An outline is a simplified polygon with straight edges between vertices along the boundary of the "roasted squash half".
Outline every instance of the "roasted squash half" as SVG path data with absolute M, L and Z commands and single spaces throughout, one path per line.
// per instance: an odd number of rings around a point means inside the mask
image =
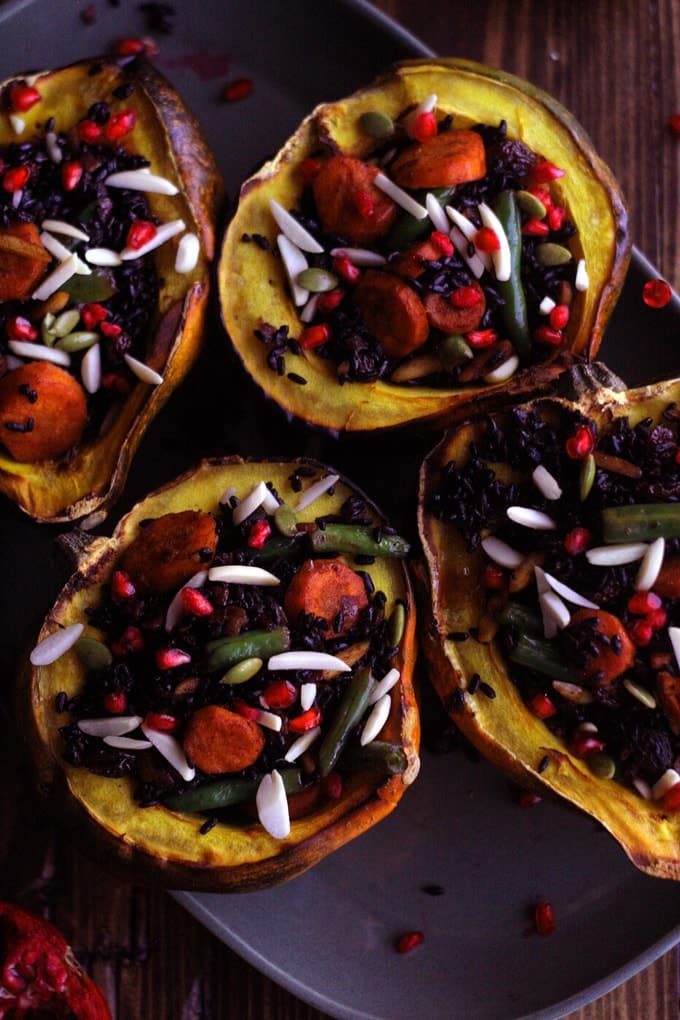
M 103 516 L 123 486 L 133 456 L 147 426 L 190 369 L 199 349 L 215 241 L 215 221 L 222 193 L 221 179 L 199 126 L 169 83 L 141 57 L 122 67 L 111 59 L 94 60 L 1 83 L 6 110 L 0 118 L 0 147 L 36 141 L 42 148 L 39 165 L 29 153 L 30 182 L 44 180 L 44 166 L 57 163 L 68 199 L 75 202 L 87 174 L 88 195 L 102 197 L 106 145 L 145 159 L 153 176 L 164 180 L 158 193 L 144 192 L 151 221 L 183 225 L 182 230 L 148 256 L 156 264 L 157 288 L 137 359 L 153 371 L 143 382 L 122 365 L 124 379 L 108 378 L 109 391 L 122 386 L 109 408 L 73 445 L 55 455 L 25 457 L 0 446 L 0 490 L 38 521 L 71 521 L 97 511 Z M 25 300 L 6 307 L 3 366 L 12 368 L 12 340 L 39 340 L 44 326 L 55 322 L 64 306 L 57 292 L 46 301 L 30 300 L 35 282 L 24 294 Z M 90 263 L 91 275 L 76 275 L 64 287 L 79 282 L 66 307 L 77 310 L 103 301 L 111 271 L 105 260 Z M 19 178 L 5 181 L 2 223 L 13 233 L 21 221 L 32 222 L 33 201 L 28 203 Z M 52 273 L 74 250 L 88 266 L 87 245 L 55 226 L 45 271 Z M 182 271 L 177 271 L 176 258 L 181 231 L 198 239 L 198 257 L 186 259 Z M 5 427 L 51 431 L 38 416 L 38 405 L 27 405 L 25 416 Z M 90 372 L 82 387 L 95 395 L 88 398 L 89 411 L 107 384 L 105 363 L 101 380 Z M 73 329 L 79 336 L 87 331 L 101 332 L 101 322 L 85 314 Z M 94 204 L 83 201 L 82 217 L 68 225 L 84 232 Z M 39 194 L 40 220 L 59 220 L 59 210 L 45 217 L 50 200 Z M 31 226 L 40 256 L 39 232 L 46 229 L 40 221 Z M 9 277 L 9 288 L 3 299 L 21 294 Z M 134 191 L 125 192 L 129 208 L 134 209 Z M 58 337 L 46 334 L 52 346 L 63 347 Z M 66 370 L 48 366 L 55 377 Z M 23 327 L 15 327 L 16 315 L 24 320 Z M 139 235 L 134 244 L 136 250 L 145 239 Z M 92 285 L 94 279 L 103 283 L 102 291 Z M 120 322 L 109 326 L 120 333 Z M 138 303 L 148 300 L 140 293 Z
M 588 387 L 577 399 L 543 399 L 485 418 L 471 418 L 447 434 L 422 465 L 418 520 L 426 564 L 418 571 L 428 609 L 421 632 L 431 681 L 455 722 L 481 752 L 526 787 L 558 794 L 597 819 L 618 841 L 636 866 L 654 876 L 680 879 L 680 779 L 677 768 L 679 722 L 678 607 L 677 506 L 679 475 L 676 455 L 680 382 L 674 381 L 632 390 Z M 468 486 L 468 494 L 454 510 L 455 490 Z M 553 479 L 531 476 L 540 463 Z
M 278 154 L 242 185 L 239 205 L 226 235 L 219 268 L 219 286 L 224 325 L 246 370 L 262 390 L 291 415 L 332 430 L 365 431 L 424 421 L 436 425 L 451 421 L 464 401 L 535 393 L 557 375 L 570 353 L 594 357 L 624 279 L 630 251 L 624 202 L 618 186 L 582 128 L 561 105 L 525 81 L 481 65 L 456 59 L 426 58 L 397 64 L 368 86 L 345 99 L 320 105 L 306 118 Z M 289 339 L 299 341 L 308 320 L 301 321 L 301 297 L 295 302 L 286 276 L 290 271 L 277 251 L 277 227 L 270 208 L 271 199 L 288 211 L 301 212 L 303 223 L 309 223 L 310 175 L 317 173 L 315 162 L 342 157 L 330 179 L 311 189 L 329 207 L 325 228 L 333 238 L 342 232 L 350 212 L 354 230 L 349 243 L 364 248 L 361 217 L 371 225 L 391 213 L 373 186 L 373 168 L 366 169 L 373 156 L 388 156 L 392 137 L 403 139 L 407 116 L 431 108 L 431 96 L 436 98 L 435 116 L 441 133 L 453 116 L 453 128 L 470 143 L 470 125 L 507 125 L 507 140 L 524 143 L 542 161 L 549 177 L 556 167 L 565 174 L 550 181 L 555 203 L 575 224 L 577 232 L 567 243 L 575 264 L 583 259 L 590 282 L 584 290 L 576 288 L 566 329 L 542 337 L 538 358 L 536 347 L 510 379 L 509 368 L 495 377 L 492 364 L 463 385 L 455 374 L 433 382 L 431 374 L 442 370 L 442 362 L 459 364 L 458 340 L 420 358 L 420 346 L 428 332 L 421 308 L 406 339 L 399 324 L 412 317 L 414 293 L 409 280 L 390 295 L 391 311 L 385 311 L 384 295 L 374 293 L 377 283 L 385 284 L 386 273 L 368 268 L 356 297 L 369 324 L 387 320 L 398 336 L 381 337 L 386 353 L 418 350 L 399 365 L 398 374 L 358 379 L 318 348 L 323 336 L 305 334 L 301 352 Z M 459 334 L 472 329 L 465 316 L 451 329 L 451 306 L 434 298 L 444 316 L 428 306 L 427 315 L 444 333 Z M 334 198 L 348 174 L 357 209 L 334 208 Z M 388 259 L 387 270 L 412 277 L 418 274 Z M 464 180 L 478 176 L 477 153 L 472 153 Z M 425 193 L 406 186 L 407 193 L 424 203 Z M 396 182 L 412 180 L 407 165 Z M 436 259 L 442 252 L 424 252 L 425 259 Z M 322 290 L 331 285 L 323 280 L 311 284 Z M 470 304 L 474 296 L 466 292 L 459 301 Z M 473 342 L 484 347 L 488 337 L 475 337 Z
M 367 572 L 366 590 L 384 593 L 385 601 L 376 622 L 394 643 L 389 664 L 398 672 L 398 682 L 388 692 L 379 736 L 360 748 L 356 723 L 342 738 L 343 756 L 353 744 L 354 763 L 342 756 L 330 773 L 337 783 L 331 792 L 322 792 L 319 774 L 290 799 L 290 834 L 275 838 L 260 822 L 251 801 L 250 814 L 223 814 L 218 805 L 183 808 L 182 796 L 196 794 L 196 782 L 179 782 L 167 807 L 163 801 L 142 808 L 134 797 L 131 775 L 109 778 L 65 761 L 67 742 L 59 731 L 70 722 L 64 706 L 83 693 L 87 673 L 77 644 L 49 665 L 28 667 L 20 691 L 22 717 L 27 718 L 27 750 L 37 768 L 38 784 L 60 819 L 103 860 L 124 865 L 126 874 L 170 887 L 226 891 L 248 890 L 280 883 L 302 872 L 389 814 L 419 771 L 419 719 L 412 680 L 415 651 L 415 613 L 411 587 L 403 558 L 336 555 L 320 562 L 358 579 L 355 569 Z M 200 563 L 209 568 L 214 517 L 230 528 L 231 507 L 266 480 L 280 499 L 293 509 L 310 484 L 328 477 L 328 470 L 313 462 L 246 462 L 233 458 L 202 463 L 196 470 L 144 499 L 119 523 L 111 539 L 98 538 L 85 550 L 78 570 L 67 583 L 41 629 L 40 641 L 79 622 L 85 624 L 85 659 L 107 642 L 120 668 L 134 652 L 134 635 L 107 634 L 101 629 L 105 592 L 126 577 L 146 593 L 160 582 L 149 579 L 153 571 L 171 571 L 165 579 L 175 592 L 197 570 L 197 559 L 168 556 L 156 528 L 179 522 L 201 522 Z M 301 765 L 282 761 L 285 748 L 309 730 L 309 714 L 322 730 L 322 743 L 311 746 L 305 759 L 307 775 L 314 773 L 317 747 L 321 762 L 325 729 L 338 705 L 330 696 L 330 673 L 306 672 L 304 681 L 318 681 L 319 700 L 302 703 L 287 678 L 300 682 L 299 674 L 289 673 L 266 675 L 269 652 L 251 650 L 235 676 L 230 658 L 209 681 L 199 662 L 182 670 L 182 696 L 201 682 L 227 694 L 221 707 L 201 707 L 178 737 L 212 786 L 236 778 L 236 785 L 256 774 L 240 756 L 256 729 L 259 747 L 266 731 L 276 743 L 267 742 L 265 771 L 275 766 L 290 778 Z M 247 518 L 248 552 L 277 574 L 286 569 L 284 559 L 268 555 L 278 542 L 290 550 L 294 542 L 328 537 L 312 523 L 320 516 L 335 515 L 349 498 L 363 509 L 365 539 L 384 526 L 379 512 L 347 481 L 341 478 L 291 521 L 291 511 L 283 512 L 286 534 L 262 535 L 263 520 L 274 521 L 260 511 Z M 288 573 L 285 609 L 293 635 L 296 605 L 310 611 L 306 619 L 318 627 L 323 599 L 309 603 L 293 592 Z M 371 658 L 368 633 L 365 643 L 353 641 L 346 652 L 336 653 L 351 664 L 350 685 Z M 245 713 L 226 759 L 215 758 L 222 722 L 231 725 L 237 712 Z M 232 585 L 214 585 L 188 592 L 195 612 L 206 595 L 217 606 L 217 589 L 225 590 Z M 158 660 L 150 667 L 149 686 L 161 675 L 172 688 L 173 662 Z M 344 634 L 357 607 L 349 597 L 340 608 L 344 624 L 333 618 L 334 635 Z M 262 697 L 246 682 L 258 654 L 266 665 L 251 685 L 266 682 Z M 244 610 L 227 606 L 220 618 L 228 629 Z M 188 639 L 181 630 L 166 637 L 173 650 Z M 100 699 L 84 714 L 106 717 Z M 116 706 L 107 700 L 109 711 L 139 711 L 139 705 Z M 254 597 L 271 610 L 267 588 Z M 285 630 L 278 615 L 269 637 Z M 112 752 L 99 740 L 101 754 Z M 383 541 L 394 541 L 386 529 Z M 155 764 L 167 764 L 160 755 Z M 241 638 L 250 636 L 248 625 Z

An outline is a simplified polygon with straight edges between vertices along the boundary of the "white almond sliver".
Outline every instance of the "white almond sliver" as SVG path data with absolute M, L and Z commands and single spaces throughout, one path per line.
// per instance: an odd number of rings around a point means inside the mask
M 425 199 L 425 205 L 430 219 L 437 230 L 447 234 L 449 230 L 449 223 L 447 215 L 439 202 L 433 194 L 428 192 Z
M 150 741 L 122 736 L 118 736 L 112 735 L 103 737 L 103 742 L 110 746 L 123 750 L 135 751 L 139 751 L 151 748 L 153 746 Z
M 49 665 L 56 661 L 76 643 L 85 628 L 82 623 L 76 623 L 64 628 L 60 628 L 45 638 L 34 647 L 30 655 L 30 662 L 36 666 L 42 666 Z
M 124 261 L 132 261 L 140 258 L 161 246 L 173 237 L 182 232 L 186 229 L 186 223 L 181 219 L 167 222 L 158 226 L 155 236 L 145 244 L 137 249 L 126 247 L 120 252 L 120 258 Z
M 520 565 L 524 558 L 523 554 L 515 550 L 507 544 L 494 536 L 490 536 L 482 540 L 481 545 L 487 556 L 500 566 L 509 569 L 514 569 Z
M 673 626 L 668 628 L 668 634 L 678 667 L 680 670 L 680 627 Z
M 84 256 L 85 260 L 92 265 L 103 267 L 114 267 L 122 264 L 121 256 L 116 252 L 111 249 L 99 247 L 100 248 L 92 248 L 85 251 Z
M 19 208 L 23 197 L 23 189 L 17 189 L 12 196 L 12 207 L 15 209 Z
M 654 585 L 662 566 L 665 553 L 665 540 L 662 536 L 652 542 L 648 547 L 644 555 L 634 583 L 634 589 L 642 591 L 649 591 Z
M 232 521 L 234 525 L 238 526 L 252 513 L 262 505 L 268 491 L 265 482 L 259 481 L 250 492 L 234 509 L 232 515 Z
M 515 523 L 534 530 L 555 530 L 556 526 L 555 522 L 546 514 L 540 511 L 530 508 L 518 506 L 507 507 L 506 513 L 508 518 Z
M 300 705 L 303 711 L 306 711 L 311 708 L 315 701 L 317 690 L 317 685 L 314 683 L 303 683 L 300 688 Z
M 446 206 L 446 212 L 448 216 L 453 222 L 455 226 L 465 239 L 466 242 L 458 249 L 460 254 L 465 258 L 468 247 L 468 242 L 474 246 L 474 239 L 478 229 L 474 223 L 458 210 L 451 206 Z M 479 251 L 475 246 L 474 251 L 474 255 L 469 258 L 478 260 L 484 270 L 490 271 L 492 267 L 492 258 L 490 253 Z M 474 273 L 479 277 L 483 274 Z
M 552 310 L 556 307 L 556 303 L 553 299 L 546 295 L 542 300 L 539 305 L 539 313 L 545 316 L 549 315 Z
M 395 668 L 391 668 L 377 684 L 369 698 L 369 705 L 373 705 L 391 690 L 398 682 L 400 678 L 400 671 Z
M 549 638 L 554 637 L 558 630 L 563 629 L 569 624 L 571 617 L 570 611 L 563 600 L 554 591 L 549 591 L 539 595 L 539 604 L 543 615 L 544 631 L 544 637 Z
M 303 308 L 299 316 L 301 322 L 308 323 L 312 321 L 316 313 L 317 306 L 321 295 L 318 293 L 313 293 L 309 298 Z
M 208 579 L 213 582 L 218 582 L 248 585 L 269 586 L 276 586 L 280 585 L 280 579 L 265 569 L 252 566 L 234 564 L 212 567 L 208 573 Z
M 335 474 L 330 474 L 314 483 L 303 493 L 294 509 L 295 513 L 298 513 L 305 509 L 318 498 L 325 493 L 339 481 L 339 475 Z
M 46 277 L 35 291 L 31 295 L 33 300 L 40 301 L 45 301 L 77 273 L 79 261 L 77 255 L 72 254 L 62 262 Z
M 95 343 L 88 349 L 83 357 L 81 364 L 81 380 L 86 391 L 91 394 L 95 393 L 100 389 L 102 375 L 101 370 L 101 355 L 99 343 Z
M 273 216 L 280 230 L 292 244 L 303 251 L 313 254 L 323 253 L 323 247 L 313 236 L 296 218 L 274 199 L 270 199 L 269 205 Z
M 173 196 L 177 194 L 179 189 L 170 181 L 163 177 L 149 173 L 148 168 L 134 170 L 120 171 L 110 175 L 104 180 L 104 184 L 109 187 L 124 188 L 130 190 Z
M 163 383 L 163 376 L 144 363 L 126 353 L 124 358 L 128 366 L 134 375 L 141 381 L 150 385 L 159 385 Z
M 519 367 L 520 362 L 518 355 L 511 355 L 507 360 L 484 376 L 484 381 L 489 384 L 505 382 L 513 376 Z
M 397 204 L 416 219 L 421 220 L 425 219 L 428 215 L 427 209 L 414 199 L 405 191 L 383 173 L 379 172 L 374 179 L 373 183 L 377 187 Z
M 624 565 L 642 559 L 646 552 L 648 547 L 646 543 L 624 543 L 606 546 L 594 547 L 586 551 L 586 558 L 592 565 L 601 566 L 611 566 Z
M 534 483 L 546 499 L 553 501 L 560 499 L 562 495 L 562 490 L 558 482 L 550 472 L 542 465 L 539 465 L 533 470 L 532 477 Z
M 497 281 L 501 282 L 509 280 L 511 273 L 511 261 L 509 243 L 503 227 L 499 219 L 490 207 L 482 202 L 478 207 L 483 224 L 494 232 L 501 247 L 491 255 Z
M 535 579 L 537 591 L 539 595 L 543 594 L 551 590 L 551 587 L 548 581 L 544 570 L 537 565 L 534 568 Z
M 403 125 L 407 130 L 420 114 L 432 112 L 436 107 L 438 99 L 437 94 L 429 94 L 417 104 L 407 117 Z
M 267 668 L 272 671 L 279 670 L 336 670 L 340 672 L 351 672 L 351 667 L 341 659 L 328 653 L 301 650 L 280 653 L 271 657 L 268 661 Z
M 384 726 L 388 719 L 391 706 L 391 699 L 389 694 L 385 694 L 374 704 L 372 709 L 361 732 L 360 741 L 361 746 L 364 746 L 376 738 Z
M 80 720 L 77 725 L 80 730 L 88 735 L 100 737 L 113 736 L 121 736 L 131 732 L 139 727 L 143 720 L 141 716 L 117 716 Z
M 188 232 L 181 237 L 178 246 L 175 261 L 175 271 L 181 274 L 185 274 L 194 270 L 198 262 L 200 251 L 200 243 L 196 233 Z
M 74 254 L 56 238 L 51 235 L 47 230 L 43 230 L 40 234 L 40 240 L 44 247 L 56 258 L 61 262 L 63 262 Z M 91 270 L 76 254 L 76 273 L 79 275 L 91 275 Z
M 386 263 L 385 257 L 379 253 L 368 249 L 349 247 L 337 247 L 330 250 L 331 257 L 346 256 L 355 266 L 370 267 L 375 267 L 383 265 Z
M 647 800 L 651 800 L 652 796 L 650 785 L 644 780 L 638 777 L 638 778 L 633 779 L 632 784 L 643 799 Z
M 86 242 L 89 242 L 89 235 L 81 229 L 61 220 L 55 219 L 45 219 L 41 225 L 41 229 Z
M 168 632 L 173 630 L 183 615 L 183 605 L 181 595 L 183 588 L 200 588 L 208 579 L 208 570 L 203 570 L 195 574 L 186 582 L 182 586 L 175 595 L 169 605 L 166 614 L 164 625 L 164 629 Z
M 42 344 L 25 341 L 21 341 L 9 340 L 7 343 L 10 350 L 19 357 L 26 358 L 33 360 L 44 360 L 63 367 L 69 366 L 71 362 L 71 357 L 69 353 L 55 348 L 51 348 Z
M 590 282 L 586 267 L 585 259 L 578 259 L 574 284 L 576 290 L 582 292 L 587 291 Z
M 468 242 L 462 232 L 454 225 L 450 230 L 449 235 L 458 253 L 468 266 L 473 274 L 477 279 L 481 278 L 485 270 L 485 266 L 478 253 L 474 252 L 471 256 L 468 252 Z
M 266 491 L 261 505 L 267 514 L 274 514 L 281 504 L 279 502 L 270 489 L 265 485 Z
M 9 113 L 9 119 L 12 127 L 15 134 L 19 135 L 24 132 L 26 125 L 25 120 L 16 113 Z
M 273 770 L 270 774 L 266 774 L 261 780 L 256 795 L 256 806 L 259 820 L 265 830 L 275 839 L 284 839 L 290 834 L 290 821 L 287 797 L 282 779 L 277 770 Z
M 319 736 L 321 732 L 321 726 L 316 726 L 302 734 L 293 742 L 284 755 L 284 759 L 288 762 L 294 762 L 304 753 Z
M 598 609 L 599 605 L 589 600 L 558 580 L 548 573 L 544 572 L 545 579 L 553 590 L 569 603 L 580 606 L 584 608 Z
M 661 799 L 665 793 L 680 782 L 680 774 L 673 768 L 665 769 L 665 771 L 651 788 L 652 799 L 657 800 Z
M 309 291 L 298 285 L 296 281 L 299 274 L 308 268 L 308 262 L 301 249 L 291 242 L 285 234 L 278 234 L 277 239 L 277 244 L 280 253 L 295 305 L 299 307 L 305 305 L 309 297 Z
M 190 782 L 195 777 L 196 771 L 188 762 L 181 746 L 177 739 L 170 734 L 154 730 L 142 723 L 141 728 L 143 733 L 159 752 L 178 773 L 185 782 Z
M 227 488 L 220 498 L 219 503 L 223 506 L 229 504 L 231 499 L 236 493 L 236 487 L 232 485 Z
M 280 732 L 282 727 L 282 721 L 281 717 L 271 712 L 264 710 L 255 710 L 257 713 L 255 721 L 260 725 L 265 728 L 275 732 Z
M 51 161 L 56 164 L 60 164 L 63 159 L 63 153 L 58 143 L 56 133 L 53 131 L 47 131 L 45 137 L 45 144 L 48 155 Z

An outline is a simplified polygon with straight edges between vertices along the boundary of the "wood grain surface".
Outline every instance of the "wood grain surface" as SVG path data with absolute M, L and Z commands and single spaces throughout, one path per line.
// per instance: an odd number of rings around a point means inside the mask
M 402 23 L 440 53 L 478 60 L 510 70 L 547 90 L 568 107 L 588 130 L 598 149 L 619 178 L 628 197 L 633 241 L 675 287 L 680 287 L 680 206 L 677 189 L 680 166 L 680 139 L 667 128 L 669 115 L 680 111 L 680 4 L 673 0 L 467 0 L 378 0 L 376 6 Z M 115 1020 L 325 1020 L 325 1014 L 304 1004 L 247 965 L 197 923 L 166 894 L 121 884 L 108 877 L 105 867 L 85 859 L 56 836 L 43 818 L 21 775 L 16 782 L 0 788 L 0 896 L 49 910 L 106 994 Z M 674 950 L 622 986 L 570 1016 L 568 1020 L 678 1020 L 677 956 Z M 8 771 L 16 767 L 10 739 L 0 746 L 0 760 Z

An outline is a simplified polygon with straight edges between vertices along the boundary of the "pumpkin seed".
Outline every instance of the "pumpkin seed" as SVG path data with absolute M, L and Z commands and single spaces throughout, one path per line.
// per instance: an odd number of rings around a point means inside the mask
M 330 291 L 336 288 L 338 284 L 338 278 L 333 274 L 325 270 L 314 267 L 310 267 L 299 273 L 296 278 L 297 285 L 312 293 L 321 293 Z
M 623 685 L 632 697 L 633 697 L 646 707 L 650 709 L 655 709 L 657 704 L 656 699 L 652 693 L 645 687 L 626 677 L 623 681 Z
M 596 463 L 592 452 L 583 460 L 580 473 L 579 482 L 579 493 L 581 502 L 585 501 L 591 490 L 594 483 L 596 472 Z
M 462 335 L 456 334 L 452 334 L 444 338 L 439 347 L 439 355 L 442 363 L 446 369 L 451 370 L 455 368 L 463 362 L 472 359 L 474 355 L 472 350 L 467 343 Z
M 72 332 L 62 338 L 57 344 L 57 348 L 71 353 L 85 350 L 98 341 L 99 337 L 97 333 L 92 331 L 79 331 Z
M 47 313 L 44 317 L 41 323 L 41 336 L 44 343 L 48 346 L 53 346 L 57 335 L 53 332 L 53 328 L 55 321 L 55 316 L 51 313 Z
M 87 668 L 95 670 L 100 670 L 108 667 L 111 663 L 113 658 L 110 649 L 102 642 L 94 638 L 88 637 L 80 637 L 75 644 L 75 650 L 79 658 Z
M 292 537 L 297 534 L 297 518 L 293 510 L 287 504 L 283 503 L 277 509 L 274 514 L 274 520 L 277 530 L 283 535 L 287 537 Z
M 565 264 L 570 261 L 572 257 L 570 251 L 566 248 L 560 245 L 550 242 L 536 246 L 535 250 L 536 260 L 543 266 L 555 266 Z
M 359 117 L 359 125 L 361 130 L 366 134 L 375 139 L 381 139 L 389 137 L 394 132 L 394 125 L 392 119 L 384 113 L 379 111 L 366 111 Z
M 516 199 L 522 211 L 532 218 L 543 219 L 547 211 L 543 202 L 529 191 L 521 190 L 516 193 Z
M 76 309 L 70 309 L 61 313 L 54 321 L 49 331 L 60 338 L 64 337 L 75 329 L 80 319 L 80 312 Z
M 616 770 L 616 766 L 615 762 L 609 755 L 602 751 L 593 751 L 588 754 L 586 758 L 586 762 L 589 769 L 596 777 L 603 779 L 610 779 L 614 777 Z
M 400 644 L 404 633 L 406 618 L 406 610 L 402 602 L 397 602 L 388 620 L 387 637 L 390 647 L 395 648 Z
M 254 677 L 259 671 L 263 664 L 263 660 L 258 657 L 249 657 L 240 661 L 230 668 L 222 677 L 220 682 L 224 684 L 234 685 L 246 682 Z

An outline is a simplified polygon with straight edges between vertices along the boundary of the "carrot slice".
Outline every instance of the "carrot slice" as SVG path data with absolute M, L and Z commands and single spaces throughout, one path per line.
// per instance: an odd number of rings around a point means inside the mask
M 368 244 L 387 232 L 398 214 L 398 206 L 372 183 L 378 172 L 378 168 L 347 156 L 334 156 L 324 163 L 313 182 L 313 192 L 318 214 L 325 231 L 329 233 L 339 235 L 354 244 Z
M 162 516 L 151 521 L 142 528 L 121 556 L 118 566 L 121 571 L 125 572 L 140 593 L 160 593 L 176 590 L 199 570 L 207 567 L 215 552 L 217 541 L 216 522 L 211 515 L 200 511 L 187 510 Z
M 339 560 L 306 560 L 290 582 L 284 601 L 284 608 L 291 623 L 295 624 L 302 614 L 309 614 L 328 622 L 330 635 L 337 636 L 344 634 L 356 623 L 360 613 L 368 604 L 364 582 L 358 574 Z
M 608 686 L 631 667 L 635 659 L 635 647 L 621 621 L 614 615 L 603 610 L 581 609 L 574 613 L 569 624 L 569 628 L 580 625 L 589 620 L 597 621 L 593 630 L 593 640 L 599 649 L 597 655 L 585 655 L 585 676 L 591 678 L 600 686 Z
M 427 292 L 423 299 L 424 305 L 430 325 L 446 333 L 465 333 L 475 329 L 480 324 L 484 314 L 486 306 L 484 293 L 480 285 L 475 281 L 470 285 L 470 289 L 474 289 L 478 294 L 478 302 L 468 307 L 455 307 L 447 295 L 434 292 Z
M 19 222 L 3 228 L 0 232 L 0 301 L 21 300 L 27 299 L 45 273 L 47 265 L 52 259 L 40 242 L 40 234 L 34 223 Z M 18 246 L 11 242 L 15 239 L 24 243 Z
M 65 370 L 46 361 L 36 361 L 22 366 L 7 373 L 0 381 L 0 441 L 17 461 L 29 463 L 59 457 L 79 441 L 87 420 L 87 402 L 84 390 L 78 381 Z
M 413 289 L 405 282 L 393 275 L 375 270 L 367 270 L 355 291 L 355 297 L 369 332 L 379 340 L 388 356 L 401 359 L 425 343 L 429 334 L 429 324 L 424 305 Z
M 466 129 L 444 131 L 424 142 L 417 142 L 407 146 L 391 164 L 390 173 L 398 185 L 408 188 L 425 188 L 448 187 L 482 178 L 486 173 L 486 156 L 482 138 L 477 132 Z
M 240 771 L 254 764 L 265 746 L 265 739 L 261 727 L 253 720 L 248 719 L 222 706 L 209 705 L 197 710 L 189 719 L 183 739 L 183 748 L 189 760 L 202 771 L 210 775 Z

